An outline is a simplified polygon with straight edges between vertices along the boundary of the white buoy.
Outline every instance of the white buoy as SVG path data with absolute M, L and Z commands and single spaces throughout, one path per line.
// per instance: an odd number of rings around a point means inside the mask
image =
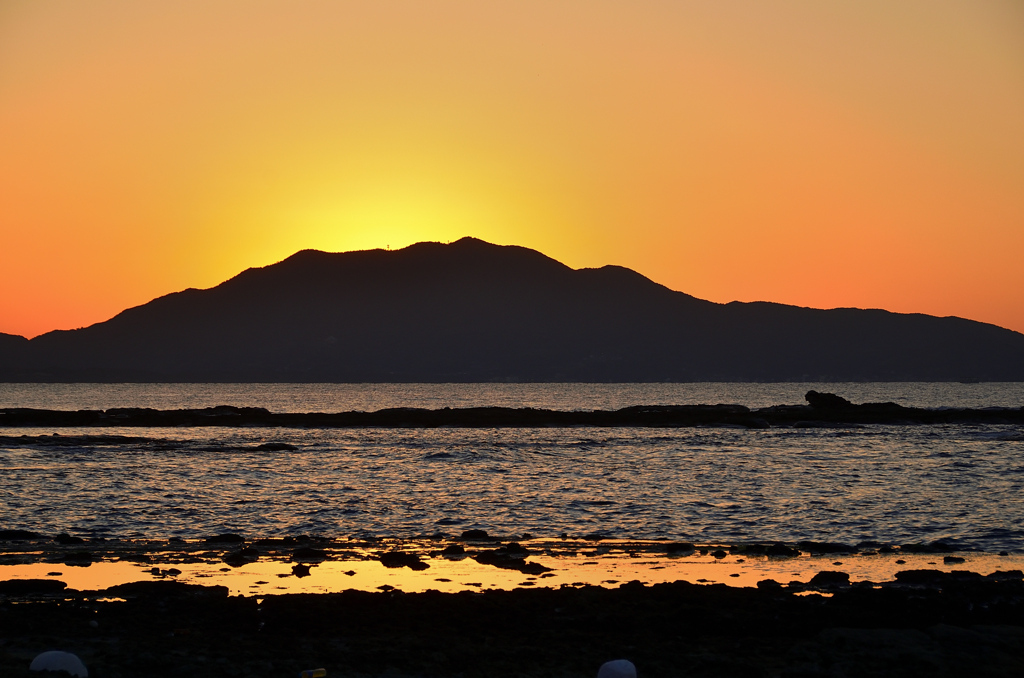
M 48 651 L 40 654 L 34 658 L 29 667 L 31 671 L 51 671 L 58 672 L 62 671 L 78 678 L 88 678 L 88 672 L 82 661 L 74 654 L 61 651 Z
M 636 666 L 630 661 L 623 659 L 606 662 L 601 666 L 597 674 L 597 678 L 637 678 Z

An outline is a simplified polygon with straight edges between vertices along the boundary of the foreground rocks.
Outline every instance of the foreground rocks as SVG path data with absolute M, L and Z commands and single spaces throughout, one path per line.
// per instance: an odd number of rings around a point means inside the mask
M 78 654 L 95 676 L 258 676 L 297 675 L 303 669 L 325 667 L 329 676 L 593 676 L 603 661 L 630 658 L 645 678 L 664 676 L 840 677 L 847 676 L 1024 676 L 1024 581 L 949 577 L 932 584 L 836 587 L 831 596 L 797 594 L 785 586 L 747 589 L 677 583 L 647 586 L 635 582 L 612 589 L 591 587 L 424 594 L 350 592 L 269 596 L 264 599 L 229 597 L 225 589 L 161 582 L 122 586 L 102 592 L 37 592 L 23 597 L 0 597 L 0 676 L 27 676 L 30 659 L 43 650 L 60 649 Z

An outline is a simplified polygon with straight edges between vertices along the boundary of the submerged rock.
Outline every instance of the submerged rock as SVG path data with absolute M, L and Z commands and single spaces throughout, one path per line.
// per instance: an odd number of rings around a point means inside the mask
M 394 551 L 381 554 L 379 560 L 386 568 L 395 568 L 408 567 L 413 570 L 424 570 L 430 567 L 428 563 L 422 562 L 417 555 L 410 553 Z
M 0 581 L 0 595 L 14 596 L 18 596 L 38 594 L 55 594 L 61 592 L 68 587 L 66 583 L 58 580 L 40 579 L 23 579 L 21 580 L 14 580 Z
M 844 572 L 823 570 L 815 574 L 811 579 L 809 583 L 816 586 L 846 586 L 850 584 L 850 575 Z
M 209 536 L 204 540 L 208 543 L 242 543 L 246 540 L 240 535 L 232 533 L 224 533 L 226 534 L 221 534 Z
M 35 539 L 42 538 L 42 536 L 38 533 L 26 530 L 14 529 L 2 529 L 0 532 L 0 540 L 12 540 Z

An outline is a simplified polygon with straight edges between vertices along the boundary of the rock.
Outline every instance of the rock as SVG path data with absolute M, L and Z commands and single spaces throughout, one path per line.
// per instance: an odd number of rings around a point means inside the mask
M 1024 571 L 1018 570 L 1001 571 L 997 570 L 986 576 L 989 578 L 998 580 L 1017 581 L 1024 579 Z
M 775 580 L 771 579 L 765 579 L 757 582 L 756 586 L 760 589 L 779 589 L 783 586 L 781 583 Z
M 939 570 L 927 569 L 917 569 L 900 571 L 895 574 L 896 581 L 902 584 L 917 585 L 935 585 L 943 582 L 947 577 L 946 573 Z
M 306 564 L 300 563 L 296 563 L 292 568 L 292 574 L 298 578 L 302 578 L 310 575 L 310 566 Z
M 606 662 L 600 667 L 596 678 L 637 678 L 637 673 L 635 665 L 631 662 L 623 659 Z
M 227 533 L 210 536 L 204 540 L 208 543 L 242 543 L 246 540 L 242 536 L 232 533 Z
M 64 565 L 83 567 L 88 567 L 93 561 L 93 555 L 87 551 L 75 551 L 64 554 L 62 561 Z
M 805 394 L 805 398 L 811 407 L 817 409 L 833 410 L 840 409 L 848 409 L 854 407 L 853 403 L 846 399 L 831 393 L 820 393 L 811 389 Z
M 456 544 L 450 544 L 441 551 L 441 554 L 445 556 L 456 556 L 465 555 L 466 551 L 464 547 L 460 545 Z
M 231 552 L 225 555 L 222 560 L 231 567 L 240 567 L 258 560 L 260 556 L 260 552 L 252 546 Z
M 484 530 L 480 529 L 470 529 L 462 532 L 461 537 L 462 539 L 473 540 L 484 540 L 489 539 L 488 533 Z
M 172 580 L 156 580 L 154 581 L 146 581 L 130 582 L 109 587 L 102 592 L 109 597 L 134 598 L 162 598 L 203 597 L 228 598 L 229 588 L 225 586 L 207 586 L 195 584 L 188 584 Z
M 503 551 L 508 554 L 514 556 L 518 555 L 525 556 L 531 552 L 517 542 L 510 542 L 503 546 L 499 547 L 498 551 Z
M 500 548 L 493 551 L 484 552 L 476 554 L 472 558 L 481 564 L 490 565 L 504 569 L 516 570 L 526 574 L 536 575 L 551 571 L 551 569 L 539 563 L 533 562 L 527 562 L 525 558 L 512 556 L 507 552 Z
M 665 550 L 667 554 L 690 553 L 694 552 L 694 546 L 692 543 L 680 542 L 673 542 L 665 545 Z
M 0 540 L 12 540 L 35 539 L 43 538 L 39 533 L 26 530 L 14 529 L 4 529 L 0 531 Z
M 380 560 L 383 565 L 388 568 L 395 568 L 408 567 L 416 571 L 424 570 L 429 568 L 429 564 L 421 561 L 417 555 L 405 552 L 394 551 L 380 554 Z
M 83 538 L 72 536 L 66 533 L 60 533 L 53 540 L 62 545 L 73 545 L 86 543 Z
M 811 579 L 809 583 L 816 586 L 846 586 L 850 584 L 850 574 L 839 571 L 830 571 L 824 570 L 815 574 Z
M 0 581 L 0 595 L 17 596 L 39 594 L 54 594 L 59 593 L 67 588 L 67 584 L 61 581 L 56 580 L 38 579 L 22 579 L 20 580 L 12 580 Z
M 712 551 L 711 554 L 715 559 L 721 559 L 725 558 L 728 554 L 724 550 L 718 549 L 719 550 Z
M 944 564 L 961 564 L 966 562 L 966 558 L 955 556 L 945 556 L 943 559 Z
M 33 659 L 29 668 L 32 671 L 63 672 L 79 678 L 87 678 L 88 672 L 84 664 L 76 655 L 61 651 L 48 651 L 40 654 Z
M 795 557 L 800 555 L 800 551 L 787 546 L 785 544 L 777 543 L 768 546 L 765 551 L 766 555 L 781 557 Z

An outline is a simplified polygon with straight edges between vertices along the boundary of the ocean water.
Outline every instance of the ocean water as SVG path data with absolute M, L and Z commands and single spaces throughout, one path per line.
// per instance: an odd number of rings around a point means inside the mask
M 868 540 L 899 544 L 944 540 L 958 546 L 992 551 L 1024 551 L 1024 430 L 1018 426 L 945 425 L 753 430 L 725 428 L 359 429 L 216 428 L 90 429 L 0 429 L 0 527 L 122 538 L 200 537 L 231 530 L 251 537 L 297 535 L 411 537 L 481 528 L 498 535 L 585 535 L 715 542 L 819 540 L 852 543 Z M 103 385 L 0 384 L 0 406 L 74 409 L 206 407 L 221 404 L 260 406 L 276 411 L 372 410 L 398 406 L 429 407 L 495 405 L 601 410 L 637 404 L 741 403 L 752 407 L 800 403 L 809 388 L 837 393 L 855 402 L 890 401 L 916 406 L 1018 407 L 1024 404 L 1024 384 L 899 384 L 700 384 L 302 385 L 139 384 Z M 269 451 L 256 449 L 267 442 L 289 443 L 295 450 Z

